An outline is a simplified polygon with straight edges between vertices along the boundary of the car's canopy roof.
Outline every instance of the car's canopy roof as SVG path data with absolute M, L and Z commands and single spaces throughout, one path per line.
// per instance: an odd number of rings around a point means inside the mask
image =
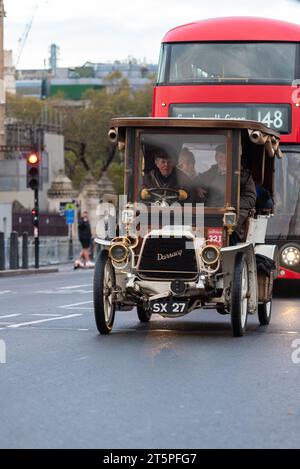
M 242 129 L 256 130 L 268 135 L 273 136 L 279 140 L 280 134 L 274 130 L 256 121 L 248 120 L 227 119 L 199 118 L 139 118 L 133 117 L 127 118 L 113 118 L 111 121 L 111 126 L 115 128 L 137 127 L 154 128 L 176 128 L 181 129 L 185 128 L 221 129 L 229 130 L 234 129 Z

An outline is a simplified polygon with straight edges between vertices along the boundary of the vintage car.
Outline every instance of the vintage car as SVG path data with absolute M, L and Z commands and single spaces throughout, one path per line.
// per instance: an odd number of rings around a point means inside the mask
M 264 244 L 268 220 L 273 214 L 273 204 L 275 157 L 282 157 L 279 145 L 279 133 L 255 121 L 210 119 L 142 118 L 112 118 L 109 140 L 123 153 L 125 172 L 125 196 L 113 206 L 104 201 L 98 225 L 100 229 L 108 228 L 95 240 L 100 246 L 94 274 L 94 314 L 99 333 L 108 334 L 112 330 L 116 310 L 136 310 L 140 322 L 148 322 L 153 313 L 170 318 L 180 317 L 194 310 L 211 309 L 230 315 L 233 336 L 242 336 L 246 329 L 248 315 L 257 313 L 260 325 L 267 325 L 271 317 L 273 281 L 277 274 L 278 259 L 277 246 Z M 259 206 L 256 202 L 256 195 L 262 191 L 267 195 Z

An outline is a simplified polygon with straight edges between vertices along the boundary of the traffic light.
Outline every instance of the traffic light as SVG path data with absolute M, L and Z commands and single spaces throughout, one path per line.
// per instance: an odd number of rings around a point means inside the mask
M 27 156 L 26 163 L 26 168 L 27 182 L 26 187 L 33 189 L 31 190 L 36 190 L 39 188 L 40 176 L 40 157 L 38 153 L 36 152 L 32 152 Z
M 36 227 L 39 225 L 38 216 L 38 210 L 36 209 L 32 209 L 31 213 L 32 215 L 32 224 L 35 228 Z

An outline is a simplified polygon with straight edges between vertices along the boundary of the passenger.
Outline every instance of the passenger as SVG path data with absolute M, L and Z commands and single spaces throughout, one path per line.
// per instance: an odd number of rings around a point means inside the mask
M 225 145 L 219 145 L 216 149 L 215 157 L 216 163 L 210 169 L 199 175 L 199 176 L 195 182 L 196 184 L 196 191 L 200 202 L 204 202 L 206 207 L 223 207 L 224 203 L 226 184 L 226 170 L 227 162 L 226 149 Z
M 256 203 L 256 209 L 259 213 L 259 211 L 264 211 L 264 210 L 268 211 L 272 210 L 274 206 L 274 202 L 273 198 L 270 193 L 263 185 L 257 183 L 256 188 L 256 192 L 257 196 Z
M 187 147 L 183 147 L 180 152 L 179 154 L 178 163 L 178 168 L 186 174 L 191 180 L 195 179 L 198 175 L 197 171 L 195 169 L 195 159 L 194 155 Z
M 236 226 L 235 230 L 231 236 L 230 243 L 232 246 L 238 242 L 245 240 L 246 233 L 245 232 L 245 222 L 249 216 L 249 211 L 255 208 L 256 204 L 256 191 L 255 184 L 250 171 L 247 169 L 241 168 L 240 185 L 240 206 L 239 215 Z
M 226 172 L 227 162 L 226 147 L 223 145 L 219 145 L 216 149 L 215 159 L 217 164 L 213 165 L 208 171 L 199 175 L 197 192 L 200 199 L 204 196 L 204 200 L 205 206 L 214 207 L 224 207 L 226 182 Z M 235 231 L 231 236 L 231 245 L 244 239 L 245 235 L 244 224 L 249 215 L 249 211 L 255 208 L 256 200 L 256 190 L 254 181 L 249 170 L 244 168 L 241 169 L 240 184 L 240 206 L 239 215 Z
M 144 176 L 143 187 L 148 189 L 153 188 L 158 188 L 181 189 L 185 190 L 189 193 L 192 187 L 191 181 L 185 173 L 176 167 L 176 160 L 161 149 L 155 154 L 155 168 L 150 171 L 149 173 Z

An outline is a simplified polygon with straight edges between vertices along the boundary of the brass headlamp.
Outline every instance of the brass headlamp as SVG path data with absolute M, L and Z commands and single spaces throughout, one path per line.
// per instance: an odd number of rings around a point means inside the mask
M 234 207 L 227 206 L 224 215 L 223 220 L 223 224 L 226 228 L 229 235 L 231 235 L 235 229 L 236 228 L 237 220 L 237 216 Z

